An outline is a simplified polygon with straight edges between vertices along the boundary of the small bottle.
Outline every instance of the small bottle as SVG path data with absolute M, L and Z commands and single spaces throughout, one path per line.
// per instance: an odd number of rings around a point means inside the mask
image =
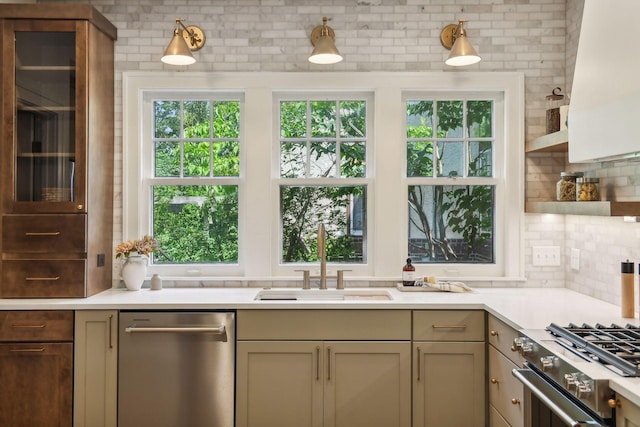
M 402 276 L 403 286 L 414 286 L 415 282 L 415 268 L 412 264 L 411 258 L 407 258 L 406 263 L 402 270 Z
M 634 303 L 635 305 L 634 290 L 634 264 L 628 260 L 621 263 L 621 316 L 624 318 L 635 318 L 635 310 Z

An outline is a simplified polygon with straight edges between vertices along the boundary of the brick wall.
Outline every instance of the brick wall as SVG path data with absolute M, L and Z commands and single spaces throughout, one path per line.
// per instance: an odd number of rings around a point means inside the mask
M 545 97 L 557 85 L 570 94 L 583 0 L 244 0 L 93 0 L 84 2 L 92 4 L 109 18 L 119 29 L 116 46 L 116 180 L 114 242 L 121 239 L 122 137 L 122 72 L 129 70 L 157 71 L 178 69 L 161 63 L 159 59 L 171 35 L 176 16 L 203 28 L 207 38 L 206 46 L 197 53 L 198 63 L 189 67 L 189 71 L 416 71 L 451 70 L 443 62 L 448 53 L 440 44 L 439 35 L 442 28 L 460 18 L 468 19 L 468 36 L 484 60 L 465 69 L 477 71 L 521 71 L 525 73 L 526 107 L 526 139 L 530 140 L 545 133 Z M 613 301 L 616 293 L 602 292 L 616 277 L 599 287 L 598 281 L 584 280 L 564 266 L 557 268 L 531 266 L 531 245 L 561 245 L 566 257 L 572 244 L 578 244 L 585 228 L 601 234 L 621 235 L 627 239 L 609 242 L 614 248 L 609 253 L 638 258 L 640 253 L 626 231 L 628 226 L 617 219 L 554 217 L 527 214 L 526 219 L 525 255 L 527 280 L 526 286 L 564 286 L 565 278 L 569 287 Z M 527 158 L 527 193 L 530 198 L 550 199 L 560 171 L 575 166 L 566 164 L 566 156 L 532 155 Z M 608 180 L 603 186 L 620 198 L 640 200 L 639 170 L 633 163 L 588 165 L 580 168 Z M 312 29 L 321 23 L 322 16 L 332 17 L 330 24 L 337 34 L 336 44 L 346 60 L 333 66 L 319 66 L 308 63 L 307 58 L 312 48 L 308 38 Z M 588 249 L 585 241 L 583 258 L 597 264 L 599 251 Z M 619 265 L 617 258 L 601 268 L 603 272 Z

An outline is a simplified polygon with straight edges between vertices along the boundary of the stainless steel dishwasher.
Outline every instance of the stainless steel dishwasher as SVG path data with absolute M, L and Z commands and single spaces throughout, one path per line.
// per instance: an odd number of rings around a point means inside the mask
M 179 426 L 200 427 L 234 427 L 235 365 L 235 312 L 120 312 L 118 394 L 118 427 L 175 427 Z

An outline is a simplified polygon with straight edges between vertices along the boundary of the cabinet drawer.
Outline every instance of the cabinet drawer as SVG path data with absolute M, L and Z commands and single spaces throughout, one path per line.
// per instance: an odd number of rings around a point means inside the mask
M 512 374 L 512 370 L 517 367 L 510 360 L 494 348 L 489 345 L 489 401 L 506 420 L 512 427 L 520 427 L 524 426 L 524 418 L 523 397 L 524 393 L 523 386 Z
M 514 363 L 520 367 L 523 366 L 524 359 L 518 351 L 513 348 L 514 339 L 520 335 L 516 330 L 494 316 L 490 315 L 488 317 L 488 342 L 497 349 Z
M 43 298 L 50 297 L 85 297 L 84 285 L 86 260 L 4 260 L 2 267 L 2 279 L 0 296 L 5 298 L 26 297 L 39 297 Z
M 11 215 L 3 216 L 3 223 L 2 240 L 4 252 L 19 253 L 51 253 L 86 252 L 86 216 L 81 214 L 75 215 L 61 215 Z
M 5 342 L 36 342 L 59 341 L 73 341 L 73 311 L 66 311 L 52 310 L 50 311 L 0 311 L 0 341 Z
M 478 310 L 448 310 L 444 311 L 436 310 L 426 310 L 424 311 L 414 311 L 413 316 L 413 340 L 430 341 L 485 341 L 485 316 L 484 311 Z
M 411 315 L 409 310 L 239 310 L 237 314 L 237 339 L 242 340 L 411 340 Z

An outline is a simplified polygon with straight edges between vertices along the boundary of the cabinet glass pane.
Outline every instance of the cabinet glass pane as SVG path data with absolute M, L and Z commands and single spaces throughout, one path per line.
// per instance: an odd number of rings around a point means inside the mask
M 73 188 L 75 169 L 75 32 L 15 32 L 16 64 L 15 74 L 16 88 L 16 129 L 15 146 L 16 160 L 16 201 L 35 201 L 62 202 L 74 200 Z

